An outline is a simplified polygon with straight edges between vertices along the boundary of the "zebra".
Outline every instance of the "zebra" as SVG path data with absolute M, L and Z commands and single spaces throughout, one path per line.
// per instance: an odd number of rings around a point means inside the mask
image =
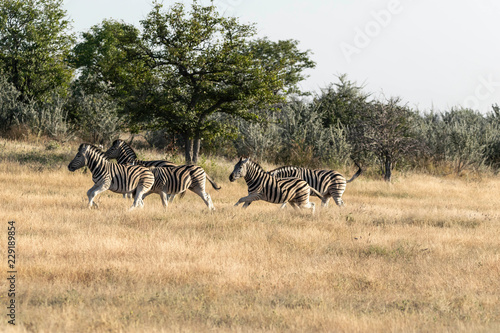
M 174 163 L 169 161 L 163 160 L 144 161 L 137 158 L 136 154 L 132 147 L 124 141 L 120 139 L 116 139 L 113 143 L 111 147 L 104 153 L 108 159 L 116 159 L 118 164 L 127 165 L 139 165 L 147 167 L 157 167 L 174 166 L 178 166 Z M 170 196 L 169 201 L 173 201 L 175 194 Z M 123 194 L 124 198 L 126 197 L 126 194 Z
M 144 205 L 142 199 L 142 195 L 149 191 L 154 183 L 154 175 L 148 168 L 141 166 L 134 166 L 120 165 L 109 161 L 101 150 L 95 146 L 87 143 L 82 143 L 79 147 L 76 155 L 72 161 L 68 164 L 68 170 L 72 172 L 87 165 L 92 174 L 92 178 L 94 185 L 87 193 L 89 201 L 88 206 L 90 209 L 94 205 L 98 208 L 98 204 L 92 200 L 99 194 L 107 190 L 118 193 L 129 193 L 133 192 L 135 196 L 131 209 Z
M 136 164 L 148 167 L 176 167 L 177 165 L 171 162 L 162 160 L 150 161 L 144 161 L 137 159 L 137 156 L 132 148 L 124 141 L 119 139 L 114 141 L 112 145 L 104 154 L 110 159 L 115 158 L 118 164 Z M 217 183 L 216 185 L 200 166 L 188 165 L 187 168 L 189 169 L 193 184 L 203 184 L 203 193 L 204 189 L 205 179 L 208 179 L 212 184 L 214 188 L 219 189 Z M 180 193 L 181 199 L 185 194 L 186 187 L 182 192 L 171 192 L 167 195 L 168 201 L 172 202 L 177 193 Z
M 209 194 L 205 190 L 205 183 L 207 178 L 215 190 L 219 190 L 221 187 L 216 184 L 205 172 L 203 168 L 199 166 L 187 165 L 181 165 L 183 166 L 160 167 L 150 167 L 150 170 L 154 173 L 155 180 L 151 190 L 144 195 L 143 199 L 154 192 L 160 195 L 165 210 L 168 206 L 167 195 L 170 194 L 184 193 L 188 189 L 199 195 L 211 211 L 216 210 Z
M 249 195 L 239 199 L 235 206 L 237 206 L 244 201 L 243 209 L 247 207 L 254 201 L 263 200 L 272 203 L 282 203 L 282 209 L 287 202 L 294 208 L 310 208 L 314 215 L 315 207 L 314 202 L 309 202 L 310 192 L 322 198 L 321 194 L 313 188 L 308 185 L 306 181 L 298 178 L 287 178 L 279 179 L 265 172 L 260 165 L 248 158 L 239 157 L 241 158 L 235 166 L 233 172 L 229 175 L 229 180 L 233 182 L 240 177 L 244 177 L 248 187 Z
M 358 170 L 347 182 L 344 176 L 337 172 L 332 170 L 315 170 L 292 166 L 286 166 L 275 169 L 268 172 L 271 175 L 279 178 L 292 177 L 297 177 L 304 180 L 313 188 L 323 195 L 322 202 L 322 207 L 327 207 L 331 197 L 339 207 L 345 206 L 342 198 L 341 198 L 346 188 L 346 184 L 351 182 L 357 178 L 362 172 L 361 167 L 356 163 Z

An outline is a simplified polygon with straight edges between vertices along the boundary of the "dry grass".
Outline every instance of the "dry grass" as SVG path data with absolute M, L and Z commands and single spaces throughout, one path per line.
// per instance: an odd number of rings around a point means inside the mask
M 86 190 L 92 186 L 90 174 L 70 173 L 66 168 L 77 147 L 51 147 L 0 140 L 0 184 L 0 219 L 5 225 L 1 252 L 6 253 L 6 222 L 16 219 L 18 234 L 18 325 L 15 330 L 7 326 L 5 315 L 0 324 L 0 330 L 16 332 L 197 332 L 201 331 L 400 332 L 494 332 L 500 330 L 500 179 L 494 178 L 473 182 L 420 175 L 399 176 L 392 185 L 361 177 L 349 185 L 343 198 L 348 206 L 342 210 L 332 206 L 313 217 L 307 212 L 280 211 L 277 204 L 254 203 L 246 211 L 232 206 L 247 191 L 243 182 L 229 183 L 230 163 L 217 160 L 203 162 L 205 168 L 223 187 L 220 193 L 208 188 L 218 211 L 211 215 L 199 197 L 191 193 L 163 210 L 158 196 L 147 197 L 144 209 L 126 212 L 132 203 L 109 191 L 100 196 L 100 210 L 86 209 Z M 0 293 L 6 298 L 6 280 L 1 278 Z M 354 170 L 343 170 L 350 176 Z

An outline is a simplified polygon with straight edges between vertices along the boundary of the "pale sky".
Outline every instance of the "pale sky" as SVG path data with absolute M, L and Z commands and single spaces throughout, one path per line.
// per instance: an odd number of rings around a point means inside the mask
M 398 96 L 421 111 L 444 111 L 460 104 L 486 113 L 491 110 L 491 104 L 500 103 L 500 0 L 307 0 L 213 0 L 226 16 L 238 16 L 241 23 L 256 23 L 259 37 L 268 36 L 271 40 L 288 39 L 297 39 L 301 50 L 310 49 L 317 68 L 308 71 L 309 78 L 301 84 L 303 90 L 317 92 L 331 83 L 338 82 L 337 76 L 344 73 L 352 80 L 366 85 L 365 91 L 373 93 L 378 96 Z M 106 18 L 121 20 L 140 28 L 140 20 L 144 19 L 152 8 L 152 0 L 64 0 L 65 8 L 72 21 L 75 32 L 82 32 Z M 164 0 L 165 7 L 179 1 Z M 208 4 L 208 0 L 200 0 L 200 4 Z M 180 1 L 188 4 L 192 1 Z

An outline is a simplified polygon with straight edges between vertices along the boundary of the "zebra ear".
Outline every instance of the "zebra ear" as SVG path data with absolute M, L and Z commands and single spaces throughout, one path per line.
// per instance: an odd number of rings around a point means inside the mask
M 82 152 L 82 154 L 86 152 L 89 147 L 89 145 L 85 143 L 82 143 L 79 148 L 80 149 L 78 149 L 81 154 Z

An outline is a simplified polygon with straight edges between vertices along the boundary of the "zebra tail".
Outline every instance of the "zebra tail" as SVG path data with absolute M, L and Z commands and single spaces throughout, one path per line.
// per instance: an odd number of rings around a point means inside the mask
M 324 198 L 322 194 L 312 187 L 310 187 L 310 191 L 313 192 L 311 193 L 317 196 L 321 199 L 323 199 Z
M 358 171 L 350 178 L 352 179 L 347 180 L 346 183 L 349 183 L 356 179 L 357 177 L 361 175 L 363 171 L 361 167 L 360 167 L 358 163 L 354 162 L 357 167 L 358 167 Z
M 206 174 L 206 177 L 209 181 L 215 190 L 220 190 L 221 188 L 217 183 L 210 178 L 208 174 Z

